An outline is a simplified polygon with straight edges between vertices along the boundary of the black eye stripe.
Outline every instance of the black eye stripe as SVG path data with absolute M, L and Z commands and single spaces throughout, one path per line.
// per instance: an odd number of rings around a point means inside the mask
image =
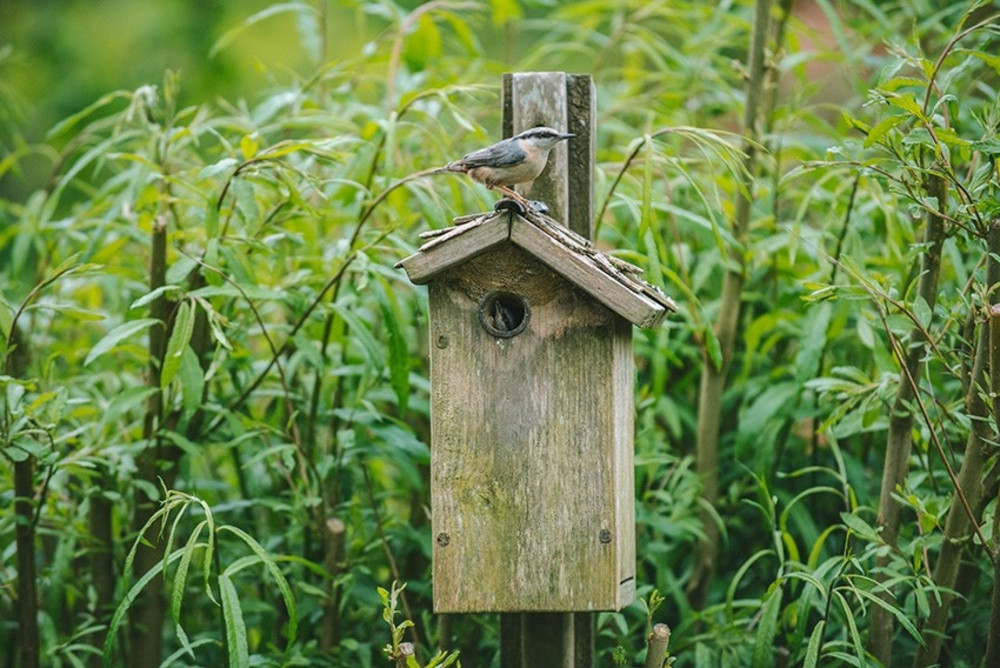
M 531 138 L 554 138 L 559 136 L 559 133 L 551 130 L 546 130 L 534 129 L 522 133 L 519 136 L 526 139 Z

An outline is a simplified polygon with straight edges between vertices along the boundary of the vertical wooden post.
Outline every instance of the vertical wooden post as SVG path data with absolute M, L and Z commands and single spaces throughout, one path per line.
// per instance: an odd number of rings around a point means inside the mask
M 527 197 L 545 202 L 549 207 L 551 217 L 563 223 L 572 230 L 589 239 L 593 233 L 593 171 L 595 139 L 596 96 L 590 75 L 573 75 L 556 72 L 505 74 L 503 78 L 502 115 L 502 131 L 505 138 L 541 124 L 576 134 L 575 138 L 557 146 L 550 155 L 547 168 L 536 180 L 520 191 Z
M 535 126 L 543 125 L 576 134 L 574 138 L 552 151 L 546 170 L 522 192 L 526 197 L 542 201 L 549 206 L 549 215 L 575 232 L 589 239 L 593 236 L 593 165 L 594 161 L 596 100 L 592 79 L 589 75 L 574 75 L 558 72 L 504 74 L 503 80 L 502 115 L 502 135 L 508 137 Z M 542 666 L 556 668 L 591 668 L 594 664 L 594 619 L 592 613 L 554 613 L 505 613 L 500 615 L 501 649 L 501 668 L 530 668 Z

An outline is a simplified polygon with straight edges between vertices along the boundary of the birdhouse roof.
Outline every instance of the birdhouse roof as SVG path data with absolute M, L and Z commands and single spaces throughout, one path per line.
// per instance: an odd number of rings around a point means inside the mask
M 546 216 L 526 211 L 523 216 L 509 209 L 482 215 L 457 219 L 454 227 L 430 231 L 431 238 L 412 255 L 398 263 L 416 285 L 429 283 L 444 272 L 505 243 L 510 243 L 522 249 L 599 302 L 635 325 L 646 328 L 653 328 L 660 324 L 668 312 L 678 310 L 673 300 L 641 278 L 641 270 L 633 265 L 599 251 L 585 238 L 572 232 Z

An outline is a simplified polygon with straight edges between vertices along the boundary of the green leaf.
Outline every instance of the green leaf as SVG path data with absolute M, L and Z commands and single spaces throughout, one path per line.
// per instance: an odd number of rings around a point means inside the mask
M 979 140 L 971 143 L 971 147 L 975 150 L 986 154 L 995 158 L 1000 156 L 1000 140 L 993 138 Z
M 642 199 L 639 232 L 640 238 L 645 238 L 650 229 L 653 222 L 652 207 L 654 166 L 656 157 L 654 144 L 652 139 L 648 134 L 643 137 L 644 145 L 643 178 L 641 195 Z
M 900 94 L 892 94 L 886 96 L 886 101 L 891 105 L 907 112 L 917 119 L 926 120 L 921 107 L 917 102 L 913 91 Z
M 165 561 L 158 560 L 153 565 L 128 591 L 116 610 L 109 625 L 103 649 L 103 663 L 106 668 L 110 668 L 113 651 L 119 628 L 126 614 L 143 589 L 162 571 Z M 182 556 L 182 551 L 175 551 L 166 560 L 167 564 L 174 562 Z M 128 560 L 126 565 L 131 566 Z M 125 572 L 130 572 L 128 567 Z
M 5 342 L 10 340 L 10 333 L 13 326 L 13 318 L 15 309 L 4 299 L 2 290 L 0 290 L 0 340 Z
M 249 649 L 245 622 L 243 618 L 239 595 L 231 579 L 224 574 L 220 574 L 218 580 L 224 620 L 227 650 L 230 668 L 246 668 L 249 664 Z
M 165 388 L 171 383 L 180 368 L 184 352 L 187 348 L 192 336 L 194 327 L 194 310 L 190 301 L 185 300 L 179 304 L 173 327 L 164 358 L 160 379 L 160 387 Z
M 730 579 L 726 594 L 725 603 L 727 614 L 733 615 L 736 591 L 743 578 L 753 565 L 759 560 L 765 557 L 771 556 L 775 556 L 773 550 L 760 550 L 742 563 L 740 567 L 737 571 Z
M 257 155 L 259 148 L 259 136 L 257 132 L 243 135 L 240 141 L 240 148 L 245 160 L 250 160 Z
M 96 359 L 114 348 L 121 342 L 130 337 L 155 325 L 163 325 L 159 320 L 152 318 L 146 318 L 123 323 L 109 331 L 90 351 L 84 361 L 84 366 L 88 366 Z
M 955 49 L 955 53 L 963 53 L 968 54 L 977 58 L 990 67 L 998 74 L 1000 74 L 1000 56 L 995 53 L 976 49 Z
M 769 421 L 777 418 L 783 409 L 787 411 L 795 405 L 795 400 L 802 387 L 797 381 L 772 384 L 764 389 L 741 414 L 739 425 L 739 432 L 743 437 L 752 439 L 755 434 L 759 434 L 766 428 Z
M 343 304 L 337 303 L 332 306 L 338 316 L 347 324 L 351 334 L 350 343 L 358 347 L 363 353 L 369 365 L 380 369 L 385 365 L 384 354 L 366 322 L 359 318 L 357 314 Z
M 194 414 L 201 404 L 205 382 L 204 373 L 198 358 L 190 346 L 186 346 L 183 351 L 179 368 L 178 378 L 180 382 L 183 412 L 187 416 Z
M 289 645 L 293 644 L 297 636 L 298 613 L 291 587 L 277 563 L 269 553 L 251 536 L 242 530 L 232 525 L 224 525 L 219 527 L 219 533 L 224 531 L 232 533 L 238 537 L 250 548 L 263 564 L 281 593 L 288 615 L 287 641 Z
M 864 145 L 867 149 L 876 144 L 891 130 L 909 118 L 901 114 L 896 114 L 886 117 L 880 121 L 867 132 L 867 136 L 864 142 Z
M 193 648 L 180 621 L 181 608 L 190 564 L 195 551 L 205 547 L 205 543 L 197 542 L 207 522 L 202 520 L 193 530 L 185 546 L 179 550 L 181 557 L 175 573 L 170 602 L 171 613 L 174 624 L 175 632 L 182 647 L 191 658 L 195 658 Z
M 842 512 L 840 514 L 841 519 L 848 528 L 860 537 L 867 541 L 878 542 L 878 534 L 874 528 L 857 515 L 852 513 Z
M 415 23 L 415 28 L 410 39 L 406 41 L 406 47 L 403 54 L 408 67 L 415 73 L 424 70 L 428 64 L 434 62 L 442 56 L 442 38 L 440 29 L 427 11 L 418 17 Z
M 911 637 L 922 645 L 924 644 L 923 638 L 916 626 L 910 618 L 908 612 L 897 607 L 877 594 L 867 590 L 855 587 L 851 589 L 856 595 L 867 600 L 889 612 L 896 620 L 911 636 Z
M 932 320 L 933 313 L 925 298 L 921 295 L 917 295 L 913 303 L 913 314 L 919 326 L 926 330 L 930 328 Z
M 523 15 L 520 5 L 516 0 L 490 0 L 492 20 L 494 27 L 504 26 L 509 22 L 513 20 L 520 19 Z
M 46 134 L 46 139 L 52 139 L 67 131 L 72 129 L 80 122 L 93 114 L 98 110 L 122 99 L 130 99 L 133 92 L 125 90 L 119 90 L 104 95 L 80 111 L 70 116 L 55 124 Z
M 130 310 L 140 308 L 145 306 L 159 298 L 164 297 L 168 299 L 177 299 L 184 291 L 177 285 L 168 284 L 158 287 L 132 302 L 129 308 Z
M 807 326 L 800 341 L 800 347 L 795 359 L 796 376 L 799 381 L 803 381 L 813 377 L 820 372 L 820 361 L 827 344 L 827 339 L 833 312 L 832 304 L 828 302 L 821 302 L 810 307 L 807 312 Z
M 197 175 L 198 180 L 210 179 L 223 174 L 229 174 L 239 163 L 238 159 L 231 157 L 226 157 L 210 165 L 205 166 Z M 210 208 L 214 209 L 214 201 L 210 201 Z
M 380 280 L 381 287 L 379 304 L 383 322 L 388 336 L 388 366 L 390 378 L 390 383 L 396 396 L 400 414 L 405 414 L 408 406 L 410 390 L 409 379 L 409 360 L 406 340 L 401 331 L 400 324 L 402 319 L 397 301 L 391 288 L 385 280 Z
M 818 660 L 820 656 L 820 650 L 825 629 L 826 621 L 820 620 L 812 630 L 803 663 L 803 668 L 815 668 L 818 664 Z
M 703 330 L 705 341 L 706 350 L 710 361 L 716 370 L 721 370 L 722 366 L 722 353 L 720 343 L 717 335 L 715 331 L 712 327 L 705 327 Z
M 774 642 L 783 596 L 780 584 L 774 588 L 764 604 L 759 627 L 755 636 L 752 664 L 755 668 L 768 668 L 774 665 Z
M 850 605 L 840 591 L 834 590 L 833 596 L 843 610 L 845 620 L 848 626 L 849 637 L 856 655 L 862 665 L 866 665 L 865 662 L 866 657 L 861 638 L 855 619 L 856 611 L 852 610 Z

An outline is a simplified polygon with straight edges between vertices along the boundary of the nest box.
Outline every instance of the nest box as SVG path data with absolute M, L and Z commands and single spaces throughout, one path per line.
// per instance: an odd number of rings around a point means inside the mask
M 671 300 L 636 276 L 634 267 L 596 251 L 588 241 L 536 213 L 500 211 L 448 228 L 400 263 L 415 284 L 428 284 L 431 400 L 431 494 L 434 606 L 436 612 L 503 612 L 616 610 L 633 601 L 635 592 L 632 326 L 655 327 L 673 307 Z

